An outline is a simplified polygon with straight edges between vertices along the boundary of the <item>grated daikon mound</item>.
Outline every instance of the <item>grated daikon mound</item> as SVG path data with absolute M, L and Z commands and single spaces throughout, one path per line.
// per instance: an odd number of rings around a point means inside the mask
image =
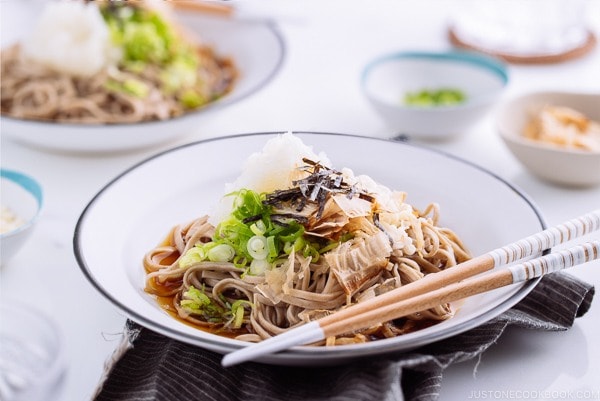
M 305 164 L 301 159 L 306 158 L 326 166 L 331 166 L 331 162 L 323 152 L 317 154 L 299 138 L 288 131 L 269 140 L 260 152 L 255 153 L 249 156 L 245 163 L 240 176 L 232 183 L 225 184 L 225 194 L 242 189 L 250 189 L 260 193 L 290 188 L 293 186 L 292 182 L 306 176 L 299 168 Z M 210 223 L 215 225 L 231 213 L 233 197 L 224 197 L 211 214 Z
M 95 75 L 118 58 L 117 51 L 111 44 L 109 30 L 96 4 L 72 1 L 53 1 L 46 4 L 41 16 L 33 30 L 23 41 L 23 50 L 24 56 L 58 71 L 77 76 L 89 77 Z

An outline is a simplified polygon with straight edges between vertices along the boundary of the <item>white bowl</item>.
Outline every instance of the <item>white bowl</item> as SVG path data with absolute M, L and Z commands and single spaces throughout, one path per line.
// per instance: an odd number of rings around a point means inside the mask
M 29 176 L 13 170 L 1 169 L 0 174 L 1 196 L 1 205 L 5 207 L 21 220 L 22 224 L 11 230 L 0 234 L 0 266 L 16 254 L 26 241 L 31 234 L 40 214 L 43 202 L 43 196 L 42 189 L 39 183 Z
M 177 16 L 182 25 L 205 43 L 212 46 L 218 54 L 231 57 L 238 70 L 238 78 L 231 92 L 215 102 L 203 108 L 169 120 L 127 124 L 96 125 L 43 122 L 11 118 L 3 115 L 0 121 L 2 125 L 2 136 L 23 144 L 46 150 L 76 153 L 98 153 L 130 151 L 165 144 L 200 130 L 205 119 L 211 117 L 214 113 L 255 93 L 269 83 L 279 70 L 282 64 L 285 52 L 284 40 L 274 23 L 268 20 L 247 22 L 231 19 L 208 16 L 190 12 L 186 13 L 178 12 Z M 30 2 L 6 2 L 3 6 L 1 35 L 3 48 L 19 40 L 25 32 L 31 26 L 29 21 L 39 13 L 43 5 L 39 0 Z
M 493 58 L 473 53 L 459 51 L 437 52 L 400 52 L 381 56 L 367 64 L 362 73 L 361 85 L 364 93 L 374 108 L 381 116 L 392 130 L 390 137 L 402 134 L 423 138 L 449 138 L 465 132 L 470 126 L 481 118 L 492 104 L 497 100 L 509 80 L 507 70 L 503 63 Z M 433 90 L 442 88 L 457 88 L 466 95 L 466 101 L 455 105 L 428 107 L 412 106 L 403 104 L 403 98 L 406 93 L 426 89 Z
M 0 399 L 10 401 L 37 401 L 57 399 L 60 392 L 66 366 L 64 338 L 55 321 L 49 316 L 36 308 L 14 301 L 3 301 L 0 307 L 0 314 L 2 321 L 0 328 L 0 367 Z
M 74 253 L 84 275 L 97 290 L 130 318 L 142 325 L 172 338 L 222 353 L 228 353 L 249 343 L 208 333 L 174 319 L 144 290 L 146 274 L 142 264 L 143 255 L 160 241 L 172 226 L 211 211 L 224 192 L 226 183 L 234 181 L 239 175 L 248 156 L 262 149 L 267 141 L 280 133 L 260 133 L 252 135 L 231 136 L 187 144 L 158 154 L 125 171 L 93 197 L 80 216 L 74 232 Z M 453 156 L 409 143 L 346 135 L 296 132 L 299 137 L 316 152 L 324 152 L 337 170 L 348 166 L 356 174 L 366 174 L 390 188 L 405 192 L 409 203 L 422 210 L 432 201 L 440 205 L 440 224 L 453 229 L 475 256 L 546 228 L 541 213 L 527 196 L 494 174 Z M 522 285 L 510 286 L 466 299 L 453 318 L 415 332 L 392 338 L 360 344 L 351 344 L 332 347 L 298 347 L 265 357 L 260 362 L 287 365 L 320 365 L 339 364 L 367 356 L 386 355 L 392 352 L 406 351 L 452 336 L 481 324 L 509 309 L 535 286 L 536 281 L 530 281 Z M 194 178 L 169 173 L 191 163 L 212 173 Z M 154 180 L 168 179 L 169 191 L 153 191 L 146 183 L 149 177 Z M 220 163 L 223 152 L 227 152 L 231 162 Z M 486 188 L 475 197 L 471 195 L 479 188 Z
M 565 106 L 581 112 L 592 120 L 600 121 L 600 94 L 547 91 L 542 91 L 522 95 L 511 99 L 498 108 L 496 115 L 496 123 L 499 134 L 506 145 L 523 166 L 536 176 L 548 182 L 564 186 L 585 187 L 600 185 L 600 152 L 596 152 L 563 148 L 529 139 L 523 136 L 524 127 L 532 116 L 546 105 Z

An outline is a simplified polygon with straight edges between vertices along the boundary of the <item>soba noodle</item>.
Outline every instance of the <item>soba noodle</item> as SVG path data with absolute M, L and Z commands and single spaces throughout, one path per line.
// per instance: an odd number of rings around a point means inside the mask
M 210 46 L 197 45 L 197 55 L 198 59 L 195 84 L 182 90 L 164 90 L 164 65 L 156 63 L 145 63 L 142 69 L 129 68 L 121 63 L 105 67 L 98 73 L 90 77 L 71 74 L 53 68 L 31 59 L 25 55 L 21 44 L 16 44 L 1 51 L 1 73 L 0 80 L 1 114 L 17 118 L 72 123 L 101 124 L 132 123 L 146 121 L 170 119 L 204 106 L 228 93 L 232 89 L 237 72 L 231 59 L 218 56 Z M 131 91 L 115 89 L 115 85 L 125 85 L 132 82 L 136 85 L 133 89 L 143 88 L 142 94 Z M 187 104 L 181 99 L 192 91 L 195 100 L 193 105 Z M 130 7 L 126 3 L 122 7 Z
M 454 231 L 439 225 L 439 207 L 432 203 L 421 212 L 407 204 L 403 193 L 394 194 L 395 205 L 388 207 L 379 202 L 376 195 L 370 194 L 353 184 L 345 185 L 341 173 L 305 159 L 308 178 L 296 181 L 296 188 L 262 195 L 262 202 L 275 205 L 270 218 L 280 213 L 289 217 L 299 210 L 298 203 L 289 200 L 291 193 L 314 193 L 315 187 L 322 186 L 322 204 L 310 209 L 312 198 L 300 197 L 308 211 L 309 221 L 303 220 L 305 237 L 333 240 L 336 244 L 321 249 L 318 256 L 293 249 L 278 259 L 263 272 L 253 273 L 251 268 L 239 266 L 236 261 L 218 262 L 203 260 L 182 266 L 181 259 L 195 246 L 209 243 L 220 238 L 220 229 L 211 224 L 207 215 L 173 228 L 164 242 L 144 255 L 144 264 L 147 274 L 146 291 L 168 300 L 167 309 L 182 319 L 209 331 L 235 337 L 240 340 L 257 342 L 340 309 L 417 280 L 429 274 L 452 267 L 470 258 L 469 253 Z M 368 341 L 401 335 L 449 318 L 455 312 L 446 304 L 393 321 L 386 322 L 359 332 L 328 339 L 325 344 L 334 345 Z M 206 306 L 213 311 L 189 309 L 186 305 L 190 296 L 190 289 L 201 293 Z M 374 212 L 367 217 L 358 210 L 365 202 Z M 352 217 L 344 219 L 336 202 Z M 342 198 L 350 202 L 361 199 L 361 204 L 348 206 Z M 353 233 L 351 240 L 343 237 L 349 232 Z M 342 194 L 337 201 L 332 200 L 336 193 Z M 345 268 L 357 262 L 354 270 Z M 323 181 L 328 174 L 333 180 Z M 231 307 L 237 302 L 238 308 Z

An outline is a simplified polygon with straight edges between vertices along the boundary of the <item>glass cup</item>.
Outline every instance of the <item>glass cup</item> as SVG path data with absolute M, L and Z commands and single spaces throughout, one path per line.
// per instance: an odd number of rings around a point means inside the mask
M 586 25 L 586 0 L 463 0 L 458 2 L 450 22 L 451 35 L 461 44 L 493 54 L 519 58 L 543 57 L 563 54 L 584 46 L 590 38 L 590 33 Z
M 20 303 L 3 301 L 0 305 L 0 400 L 7 401 L 48 401 L 57 396 L 65 369 L 65 363 L 63 339 L 56 325 L 50 318 L 40 311 Z

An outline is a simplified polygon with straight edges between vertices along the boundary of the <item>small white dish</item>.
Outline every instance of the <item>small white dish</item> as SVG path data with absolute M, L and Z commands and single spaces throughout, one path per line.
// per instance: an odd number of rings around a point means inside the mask
M 210 212 L 225 190 L 225 184 L 236 179 L 249 155 L 262 149 L 265 143 L 279 133 L 263 133 L 227 137 L 188 144 L 157 154 L 118 176 L 92 199 L 79 218 L 74 235 L 74 252 L 82 272 L 97 290 L 130 318 L 140 324 L 174 339 L 222 353 L 227 353 L 248 345 L 248 343 L 209 333 L 176 320 L 162 308 L 154 297 L 145 292 L 145 273 L 142 260 L 147 251 L 161 241 L 172 226 Z M 431 202 L 440 204 L 441 224 L 453 229 L 474 255 L 479 255 L 544 229 L 545 225 L 540 212 L 527 196 L 495 175 L 470 163 L 437 151 L 405 143 L 348 135 L 299 132 L 295 134 L 316 151 L 326 153 L 335 168 L 349 167 L 357 174 L 366 174 L 389 187 L 407 192 L 407 202 L 421 209 Z M 410 350 L 460 333 L 482 324 L 510 308 L 533 289 L 537 280 L 472 297 L 464 301 L 453 318 L 415 332 L 393 338 L 364 343 L 329 347 L 296 347 L 276 354 L 264 356 L 261 362 L 285 365 L 329 365 L 343 363 L 357 358 Z M 191 164 L 201 170 L 212 171 L 208 176 L 171 175 L 172 170 L 184 169 Z M 146 184 L 148 179 L 169 182 L 164 191 L 156 191 Z M 227 153 L 229 163 L 222 163 L 223 153 Z
M 579 187 L 587 187 L 600 185 L 600 152 L 571 149 L 526 138 L 523 134 L 526 125 L 532 117 L 538 113 L 542 108 L 549 105 L 567 107 L 582 113 L 592 120 L 600 123 L 600 94 L 551 91 L 541 91 L 521 95 L 509 100 L 498 108 L 496 115 L 496 127 L 501 138 L 519 162 L 532 174 L 545 181 L 562 186 Z
M 369 102 L 390 128 L 389 137 L 405 134 L 411 137 L 434 139 L 450 138 L 462 134 L 473 124 L 483 117 L 493 103 L 498 99 L 509 80 L 507 69 L 503 63 L 493 58 L 479 54 L 460 51 L 443 52 L 401 52 L 383 55 L 368 63 L 362 72 L 361 83 L 362 90 Z M 404 97 L 407 93 L 425 90 L 436 90 L 446 88 L 457 89 L 465 95 L 465 101 L 451 105 L 425 106 L 404 105 Z
M 116 124 L 104 125 L 44 122 L 12 118 L 5 116 L 0 117 L 3 137 L 22 144 L 44 150 L 73 153 L 93 153 L 126 152 L 156 146 L 174 141 L 200 129 L 205 119 L 239 101 L 259 91 L 269 83 L 280 69 L 285 53 L 285 43 L 274 22 L 267 20 L 259 20 L 247 21 L 209 16 L 192 13 L 177 12 L 177 16 L 182 25 L 205 43 L 213 47 L 218 54 L 231 57 L 238 71 L 238 78 L 231 92 L 203 108 L 168 120 L 126 124 Z M 24 33 L 23 29 L 30 26 L 29 21 L 39 12 L 42 5 L 39 1 L 31 2 L 9 2 L 3 4 L 2 23 L 2 48 L 19 40 Z
M 0 204 L 4 207 L 13 215 L 21 221 L 20 223 L 9 230 L 0 234 L 0 265 L 4 264 L 20 250 L 30 236 L 41 211 L 43 203 L 43 194 L 41 186 L 36 180 L 29 176 L 13 170 L 1 169 L 0 172 L 1 196 L 1 200 Z
M 39 401 L 56 399 L 61 388 L 61 383 L 66 367 L 64 339 L 56 323 L 48 316 L 36 308 L 13 301 L 4 301 L 0 305 L 0 315 L 2 323 L 0 327 L 0 389 L 0 399 L 8 401 Z

